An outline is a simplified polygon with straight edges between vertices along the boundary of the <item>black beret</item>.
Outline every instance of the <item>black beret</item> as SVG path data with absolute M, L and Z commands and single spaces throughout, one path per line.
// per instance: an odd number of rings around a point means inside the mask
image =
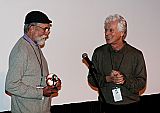
M 52 23 L 52 21 L 48 19 L 47 15 L 43 13 L 40 11 L 32 11 L 30 12 L 26 15 L 24 24 L 37 23 L 48 23 L 46 24 Z

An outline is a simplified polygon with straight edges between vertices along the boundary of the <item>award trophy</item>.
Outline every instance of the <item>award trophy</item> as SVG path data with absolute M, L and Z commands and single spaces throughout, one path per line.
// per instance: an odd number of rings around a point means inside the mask
M 58 76 L 56 74 L 50 73 L 51 74 L 47 75 L 46 80 L 47 85 L 50 86 L 55 86 L 55 89 L 58 82 Z

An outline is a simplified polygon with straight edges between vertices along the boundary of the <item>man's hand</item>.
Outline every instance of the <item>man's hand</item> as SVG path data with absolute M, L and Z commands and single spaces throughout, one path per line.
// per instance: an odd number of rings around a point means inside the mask
M 47 86 L 43 88 L 43 96 L 49 97 L 53 97 L 58 96 L 58 91 L 61 90 L 61 81 L 58 77 L 58 80 L 55 86 L 54 85 L 52 86 Z
M 106 76 L 106 81 L 108 82 L 112 82 L 116 84 L 124 84 L 125 81 L 124 76 L 125 75 L 123 75 L 118 71 L 114 70 L 113 69 L 110 75 L 111 76 Z
M 47 97 L 54 96 L 52 97 L 57 96 L 58 96 L 58 90 L 54 87 L 56 86 L 47 86 L 43 88 L 43 96 Z

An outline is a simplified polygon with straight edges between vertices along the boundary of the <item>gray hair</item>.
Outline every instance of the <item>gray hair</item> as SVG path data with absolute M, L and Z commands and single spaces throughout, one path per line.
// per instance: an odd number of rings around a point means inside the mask
M 39 23 L 32 23 L 28 24 L 25 24 L 24 27 L 24 33 L 27 33 L 30 27 L 38 24 Z
M 108 16 L 105 20 L 105 24 L 104 22 L 105 25 L 113 21 L 117 20 L 118 22 L 118 31 L 120 31 L 124 32 L 123 39 L 125 39 L 127 35 L 127 23 L 125 19 L 121 16 L 117 14 L 112 15 Z

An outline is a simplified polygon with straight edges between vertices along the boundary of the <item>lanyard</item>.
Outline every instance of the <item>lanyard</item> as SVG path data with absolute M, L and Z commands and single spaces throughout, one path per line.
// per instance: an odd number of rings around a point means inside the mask
M 42 86 L 43 74 L 43 70 L 42 59 L 41 56 L 42 58 L 39 46 L 37 45 L 40 57 L 40 59 L 39 59 L 37 54 L 33 46 L 32 45 L 27 39 L 23 38 L 24 39 L 29 43 L 33 50 L 35 54 L 37 59 L 40 66 L 41 71 L 41 75 L 40 86 Z
M 118 72 L 120 68 L 124 58 L 124 52 L 120 62 L 118 67 L 117 70 Z M 112 68 L 112 71 L 114 69 L 112 56 L 111 54 L 111 50 L 110 52 L 110 56 Z

